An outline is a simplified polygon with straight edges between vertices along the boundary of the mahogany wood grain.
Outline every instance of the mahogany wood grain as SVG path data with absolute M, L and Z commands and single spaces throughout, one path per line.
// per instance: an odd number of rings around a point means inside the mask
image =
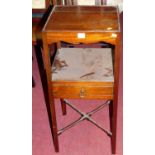
M 48 85 L 48 94 L 50 102 L 51 108 L 52 117 L 51 119 L 53 123 L 52 128 L 53 133 L 54 137 L 54 142 L 55 150 L 59 151 L 57 130 L 55 108 L 54 102 L 54 98 L 60 97 L 61 98 L 74 98 L 97 99 L 95 98 L 104 99 L 109 99 L 113 101 L 112 111 L 111 118 L 111 125 L 112 135 L 111 139 L 112 147 L 112 153 L 115 154 L 116 152 L 116 140 L 117 118 L 118 91 L 119 77 L 120 41 L 120 31 L 118 11 L 117 7 L 99 6 L 70 6 L 72 7 L 64 6 L 55 6 L 48 19 L 43 29 L 42 34 L 43 38 L 44 54 L 44 63 L 46 70 Z M 54 82 L 56 81 L 51 81 L 51 67 L 50 58 L 49 45 L 60 42 L 61 41 L 77 44 L 80 43 L 91 43 L 102 42 L 109 43 L 115 46 L 114 51 L 114 83 L 96 82 L 88 83 L 90 82 L 80 82 L 60 81 Z M 86 37 L 82 38 L 78 37 L 78 33 L 84 33 Z M 87 95 L 85 95 L 85 90 L 86 92 Z M 79 93 L 82 92 L 82 95 Z
M 52 89 L 50 87 L 50 81 L 51 83 L 50 77 L 51 79 L 50 75 L 51 76 L 50 74 L 51 70 L 50 72 L 50 67 L 51 65 L 50 60 L 49 45 L 48 46 L 46 39 L 46 37 L 43 33 L 43 43 L 44 41 L 43 46 L 44 50 L 43 54 L 44 58 L 43 61 L 44 59 L 44 65 L 46 69 L 47 82 L 48 86 L 48 93 L 50 108 L 51 114 L 52 128 L 53 138 L 55 150 L 57 152 L 59 151 L 58 138 L 57 129 L 56 114 L 55 109 L 54 98 L 52 94 L 53 94 L 52 91 Z
M 119 27 L 117 9 L 116 7 L 109 7 L 95 6 L 91 7 L 85 6 L 55 6 L 53 10 L 47 23 L 44 28 L 44 31 L 51 31 L 58 32 L 62 31 L 65 32 L 76 31 L 80 32 L 84 31 L 84 32 L 88 31 L 91 32 L 95 30 L 97 32 L 108 32 L 113 31 L 111 32 L 118 31 L 119 31 L 120 28 Z
M 56 98 L 62 98 L 77 99 L 81 98 L 82 99 L 113 99 L 113 83 L 111 82 L 77 82 L 54 82 L 52 83 L 52 87 L 53 97 Z M 84 92 L 81 92 L 82 91 Z M 84 94 L 81 94 L 82 93 Z
M 113 105 L 112 109 L 113 107 L 112 114 L 113 112 L 112 117 L 112 135 L 111 140 L 112 146 L 111 144 L 112 148 L 112 153 L 115 154 L 116 152 L 116 140 L 117 124 L 117 117 L 118 101 L 118 94 L 119 78 L 119 71 L 120 55 L 120 48 L 121 50 L 120 43 L 120 33 L 119 33 L 116 39 L 116 43 L 114 55 L 114 94 Z
M 57 42 L 61 39 L 61 41 L 62 41 L 74 44 L 83 43 L 96 43 L 104 40 L 108 43 L 115 45 L 116 43 L 115 35 L 114 37 L 113 34 L 116 35 L 117 35 L 116 31 L 115 33 L 109 32 L 90 32 L 82 31 L 82 33 L 85 32 L 85 36 L 87 37 L 83 38 L 79 38 L 77 37 L 78 33 L 79 32 L 60 32 L 62 33 L 53 32 L 47 33 L 49 32 L 44 32 L 46 33 L 47 41 L 48 43 L 52 43 Z

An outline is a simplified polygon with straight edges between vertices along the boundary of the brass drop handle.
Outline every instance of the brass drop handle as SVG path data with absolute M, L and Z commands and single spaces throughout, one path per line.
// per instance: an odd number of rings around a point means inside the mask
M 81 88 L 80 93 L 80 97 L 83 98 L 86 96 L 86 92 L 84 88 Z

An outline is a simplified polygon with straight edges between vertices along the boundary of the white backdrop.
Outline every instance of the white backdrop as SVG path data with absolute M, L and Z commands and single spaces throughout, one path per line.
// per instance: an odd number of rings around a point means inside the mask
M 114 6 L 118 6 L 119 7 L 119 11 L 122 12 L 123 10 L 123 0 L 107 0 L 106 5 Z M 77 3 L 79 5 L 95 5 L 95 0 L 78 0 Z

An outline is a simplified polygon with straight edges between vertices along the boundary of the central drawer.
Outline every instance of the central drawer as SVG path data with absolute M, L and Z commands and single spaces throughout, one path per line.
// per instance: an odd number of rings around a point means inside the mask
M 67 82 L 61 83 L 53 82 L 52 85 L 52 89 L 53 97 L 56 98 L 60 98 L 77 99 L 109 99 L 113 99 L 113 83 L 108 82 L 106 83 L 96 83 L 89 82 L 87 83 L 83 82 L 85 83 L 79 82 L 81 83 L 75 82 L 70 82 L 72 83 Z

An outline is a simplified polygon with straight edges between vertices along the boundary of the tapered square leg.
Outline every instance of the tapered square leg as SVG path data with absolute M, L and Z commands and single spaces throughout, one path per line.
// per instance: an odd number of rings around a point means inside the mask
M 66 115 L 67 111 L 66 113 L 66 102 L 65 104 L 64 99 L 60 99 L 62 111 L 63 115 Z
M 57 152 L 59 152 L 59 146 L 58 137 L 57 124 L 56 120 L 55 105 L 54 100 L 51 96 L 50 100 L 50 104 L 51 118 L 52 122 L 51 123 L 51 128 L 53 136 L 53 140 L 56 153 Z
M 117 129 L 116 131 L 117 127 L 116 125 L 117 121 L 117 109 L 114 105 L 114 104 L 113 100 L 110 101 L 109 110 L 110 124 L 110 128 L 112 133 L 111 140 L 111 146 L 112 154 L 116 154 L 116 135 Z

